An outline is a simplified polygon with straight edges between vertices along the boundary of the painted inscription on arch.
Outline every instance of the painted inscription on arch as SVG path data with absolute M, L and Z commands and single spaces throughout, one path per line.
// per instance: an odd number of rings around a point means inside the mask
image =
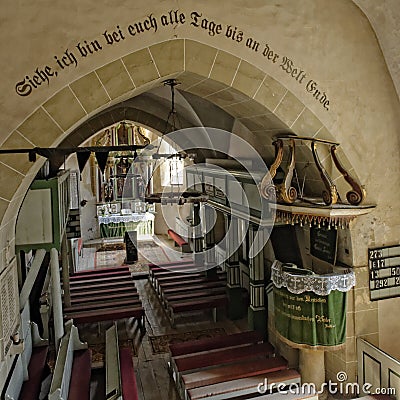
M 329 110 L 330 101 L 326 93 L 317 81 L 308 76 L 307 72 L 290 57 L 279 52 L 272 48 L 271 44 L 253 37 L 247 34 L 237 26 L 223 23 L 207 16 L 197 9 L 187 13 L 178 9 L 168 11 L 162 15 L 156 16 L 150 14 L 125 26 L 117 25 L 111 29 L 105 29 L 95 38 L 91 40 L 85 39 L 79 41 L 72 48 L 66 48 L 64 53 L 53 55 L 53 61 L 41 66 L 34 68 L 32 73 L 28 74 L 15 84 L 15 91 L 20 96 L 25 97 L 34 93 L 44 85 L 48 85 L 57 79 L 62 72 L 71 68 L 76 68 L 87 59 L 95 56 L 99 53 L 104 52 L 109 46 L 116 46 L 120 43 L 129 40 L 130 38 L 157 32 L 168 27 L 175 28 L 182 25 L 188 25 L 193 29 L 206 32 L 210 37 L 222 37 L 248 49 L 260 55 L 265 62 L 275 65 L 281 73 L 287 75 L 305 89 L 325 110 Z

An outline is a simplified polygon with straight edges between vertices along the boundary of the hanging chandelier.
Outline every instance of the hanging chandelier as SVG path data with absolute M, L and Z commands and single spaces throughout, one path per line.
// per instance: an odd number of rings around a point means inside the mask
M 165 86 L 169 86 L 171 93 L 171 106 L 166 121 L 165 129 L 159 141 L 156 152 L 152 156 L 153 160 L 161 159 L 170 163 L 170 186 L 179 188 L 176 192 L 174 190 L 168 191 L 164 191 L 160 193 L 151 193 L 146 196 L 146 202 L 151 203 L 174 204 L 181 205 L 185 203 L 200 203 L 208 200 L 208 196 L 204 193 L 191 190 L 190 192 L 185 190 L 182 193 L 179 189 L 180 186 L 179 179 L 173 180 L 172 175 L 173 173 L 178 174 L 178 170 L 177 165 L 184 162 L 185 158 L 193 162 L 195 155 L 192 153 L 188 153 L 184 150 L 175 150 L 172 152 L 162 153 L 161 151 L 163 142 L 168 144 L 169 149 L 174 149 L 175 143 L 171 144 L 167 142 L 166 137 L 169 133 L 177 131 L 182 128 L 181 122 L 175 107 L 175 87 L 180 83 L 175 79 L 168 79 L 163 82 Z M 153 173 L 154 175 L 155 165 L 154 163 Z

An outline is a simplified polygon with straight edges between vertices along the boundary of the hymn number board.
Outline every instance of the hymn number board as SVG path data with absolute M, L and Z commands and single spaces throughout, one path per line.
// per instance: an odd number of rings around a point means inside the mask
M 370 277 L 370 296 L 371 300 L 377 300 L 387 298 L 400 296 L 400 245 L 392 246 L 370 249 L 368 251 L 369 273 Z

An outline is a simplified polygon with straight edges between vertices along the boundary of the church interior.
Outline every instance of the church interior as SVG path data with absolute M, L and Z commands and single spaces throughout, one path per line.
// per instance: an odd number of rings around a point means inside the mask
M 65 3 L 43 0 L 40 5 L 23 2 L 5 4 L 1 19 L 0 150 L 0 394 L 2 400 L 94 400 L 345 399 L 386 400 L 398 398 L 400 391 L 400 320 L 396 317 L 400 304 L 400 215 L 397 209 L 400 181 L 399 128 L 400 62 L 398 52 L 400 6 L 396 0 L 304 0 L 235 0 L 218 3 L 174 0 L 93 4 L 87 1 Z

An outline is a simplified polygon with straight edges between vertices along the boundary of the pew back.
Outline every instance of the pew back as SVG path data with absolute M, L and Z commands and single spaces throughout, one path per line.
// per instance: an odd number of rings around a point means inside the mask
M 26 382 L 29 378 L 28 369 L 32 356 L 32 352 L 35 347 L 48 345 L 48 341 L 41 338 L 39 334 L 38 326 L 34 322 L 30 321 L 30 309 L 29 302 L 26 303 L 21 313 L 21 337 L 23 345 L 23 352 L 17 355 L 14 368 L 10 371 L 11 375 L 5 394 L 5 400 L 13 400 L 18 399 L 25 380 Z
M 119 354 L 118 332 L 116 322 L 106 331 L 106 400 L 122 400 L 121 381 L 121 376 Z
M 66 322 L 66 333 L 61 339 L 57 356 L 53 377 L 50 388 L 48 400 L 64 400 L 68 399 L 70 380 L 71 380 L 72 368 L 74 356 L 74 351 L 87 349 L 89 345 L 80 341 L 77 327 L 73 325 L 72 319 Z

